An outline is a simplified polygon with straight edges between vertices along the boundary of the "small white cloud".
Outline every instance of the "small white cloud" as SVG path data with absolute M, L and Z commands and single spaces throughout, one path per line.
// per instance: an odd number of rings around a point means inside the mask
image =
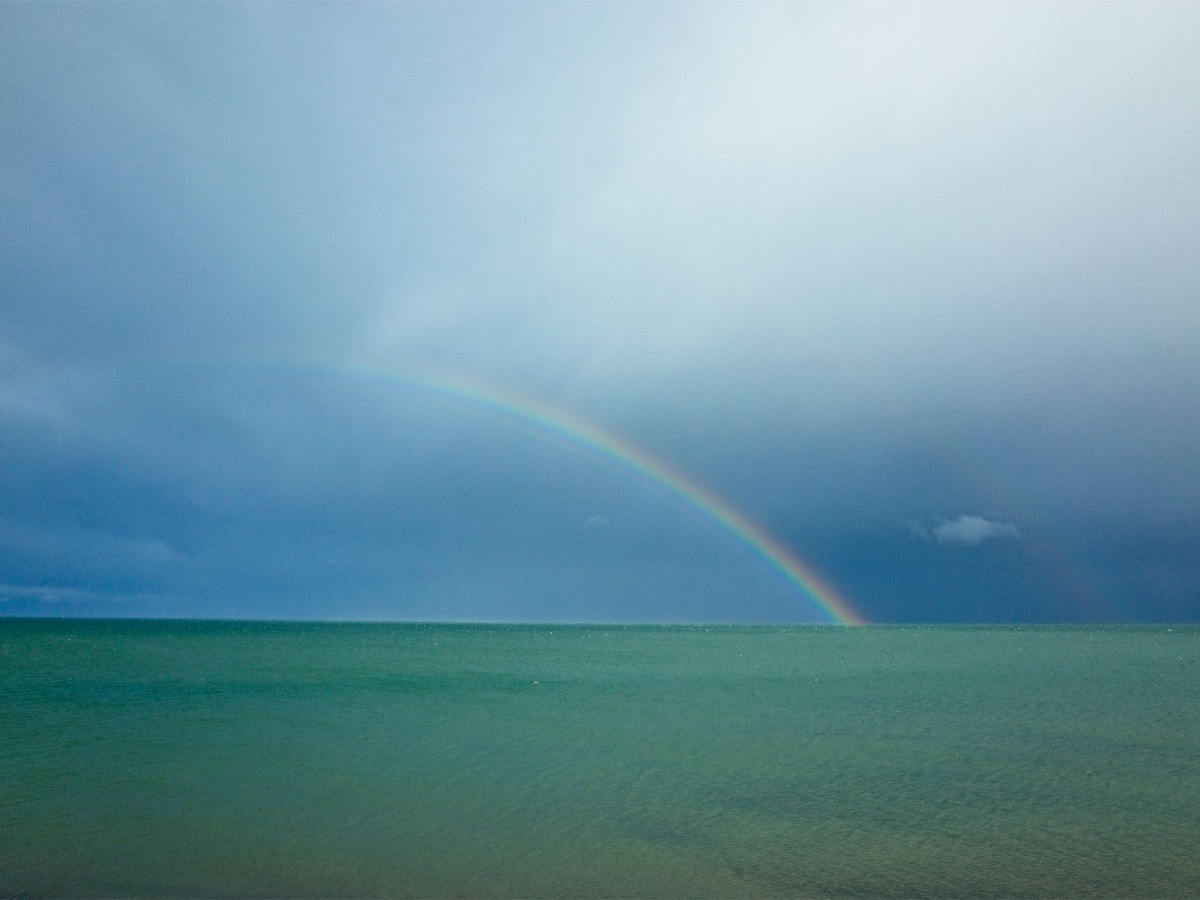
M 943 522 L 932 529 L 932 535 L 940 543 L 959 543 L 975 545 L 989 539 L 1019 537 L 1019 532 L 1015 525 L 986 519 L 982 517 L 962 514 L 956 520 Z
M 600 514 L 595 514 L 588 517 L 585 524 L 589 527 L 598 528 L 608 527 L 611 523 L 609 519 L 605 516 Z

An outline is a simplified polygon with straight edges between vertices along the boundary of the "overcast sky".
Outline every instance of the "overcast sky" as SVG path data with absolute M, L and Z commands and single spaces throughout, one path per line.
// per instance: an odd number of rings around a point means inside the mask
M 370 4 L 0 4 L 0 614 L 551 620 L 819 621 L 813 600 L 685 498 L 629 466 L 497 406 L 411 377 L 429 367 L 591 422 L 709 490 L 786 546 L 870 621 L 1198 621 L 1200 606 L 1200 4 Z

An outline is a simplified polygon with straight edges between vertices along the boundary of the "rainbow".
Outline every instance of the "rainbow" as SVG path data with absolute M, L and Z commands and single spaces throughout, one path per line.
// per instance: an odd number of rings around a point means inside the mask
M 320 367 L 330 374 L 418 386 L 469 402 L 628 468 L 691 506 L 752 551 L 814 603 L 831 624 L 864 625 L 867 621 L 828 583 L 809 566 L 800 560 L 777 538 L 716 493 L 626 439 L 572 413 L 513 390 L 473 379 L 461 374 L 429 369 L 387 370 Z

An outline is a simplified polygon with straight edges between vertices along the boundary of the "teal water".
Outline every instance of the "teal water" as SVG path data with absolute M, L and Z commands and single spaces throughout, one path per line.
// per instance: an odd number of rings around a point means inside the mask
M 493 626 L 0 620 L 0 895 L 64 896 L 977 897 L 1200 897 L 1200 628 L 712 627 Z

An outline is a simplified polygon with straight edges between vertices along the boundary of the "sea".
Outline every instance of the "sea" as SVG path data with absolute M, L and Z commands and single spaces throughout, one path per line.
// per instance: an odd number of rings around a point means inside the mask
M 1200 897 L 1200 627 L 680 626 L 434 624 L 0 619 L 0 895 L 11 897 L 696 897 L 965 898 Z

